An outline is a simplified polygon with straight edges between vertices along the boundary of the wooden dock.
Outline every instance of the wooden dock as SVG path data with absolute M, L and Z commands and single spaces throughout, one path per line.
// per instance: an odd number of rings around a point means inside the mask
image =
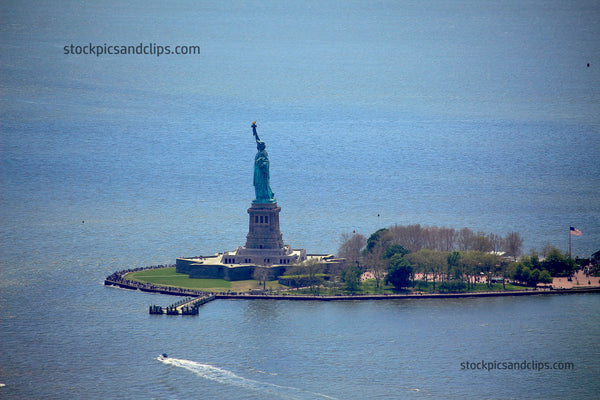
M 200 306 L 215 299 L 217 297 L 213 294 L 207 295 L 183 299 L 169 306 L 165 307 L 154 305 L 149 306 L 149 314 L 158 315 L 198 315 Z

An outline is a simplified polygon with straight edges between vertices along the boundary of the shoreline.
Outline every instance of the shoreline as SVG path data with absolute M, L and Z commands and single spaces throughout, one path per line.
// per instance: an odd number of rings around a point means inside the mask
M 434 293 L 412 294 L 352 295 L 326 296 L 314 295 L 279 295 L 257 294 L 215 294 L 215 299 L 260 299 L 283 300 L 324 301 L 341 301 L 366 300 L 414 299 L 437 298 L 453 298 L 486 297 L 521 296 L 539 295 L 560 294 L 591 293 L 600 293 L 600 287 L 590 287 L 579 289 L 563 289 L 541 290 L 517 291 L 457 293 Z
M 331 301 L 368 300 L 448 298 L 489 297 L 542 295 L 555 294 L 600 293 L 600 286 L 596 286 L 548 289 L 515 290 L 480 292 L 452 293 L 419 293 L 377 294 L 335 295 L 331 296 L 323 295 L 299 295 L 277 294 L 260 294 L 216 293 L 184 288 L 156 285 L 123 279 L 124 270 L 113 274 L 105 279 L 104 286 L 114 286 L 131 290 L 179 296 L 202 296 L 214 293 L 216 299 L 266 299 L 270 300 Z

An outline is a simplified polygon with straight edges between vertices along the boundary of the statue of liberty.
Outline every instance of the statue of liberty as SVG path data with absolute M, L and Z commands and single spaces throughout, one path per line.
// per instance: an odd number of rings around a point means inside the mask
M 265 150 L 266 144 L 259 139 L 256 129 L 256 120 L 252 124 L 253 134 L 255 138 L 257 146 L 257 153 L 255 157 L 254 168 L 254 173 L 253 184 L 255 188 L 256 199 L 252 203 L 275 203 L 276 200 L 269 184 L 270 177 L 269 172 L 269 161 L 268 154 Z

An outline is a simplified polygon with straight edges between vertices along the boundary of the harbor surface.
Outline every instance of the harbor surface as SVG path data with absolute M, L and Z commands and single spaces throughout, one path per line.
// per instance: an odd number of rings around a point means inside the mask
M 282 210 L 280 223 L 285 242 L 312 252 L 336 253 L 343 233 L 367 234 L 394 224 L 416 224 L 506 234 L 515 230 L 524 238 L 524 253 L 550 244 L 567 251 L 569 225 L 581 230 L 582 236 L 572 238 L 573 256 L 589 257 L 600 244 L 600 104 L 599 6 L 595 0 L 465 2 L 440 0 L 424 2 L 322 1 L 116 2 L 46 2 L 25 0 L 0 2 L 2 22 L 0 70 L 0 346 L 0 399 L 240 399 L 244 400 L 406 398 L 483 399 L 590 399 L 600 393 L 599 295 L 595 294 L 347 301 L 279 301 L 252 299 L 218 299 L 201 306 L 199 317 L 148 315 L 149 304 L 167 306 L 184 297 L 104 286 L 105 277 L 120 269 L 172 263 L 177 257 L 212 254 L 242 245 L 248 232 L 247 207 L 253 196 L 252 171 L 255 149 L 247 145 L 248 123 L 256 119 L 267 138 L 272 188 Z M 64 55 L 63 46 L 87 44 L 200 45 L 201 55 Z M 500 361 L 573 362 L 575 370 L 461 371 L 460 362 Z M 155 359 L 164 352 L 180 363 L 167 365 Z

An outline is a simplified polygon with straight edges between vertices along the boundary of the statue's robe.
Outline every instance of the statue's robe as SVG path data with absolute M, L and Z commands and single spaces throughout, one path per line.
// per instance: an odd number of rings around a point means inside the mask
M 269 179 L 269 161 L 267 152 L 263 149 L 262 151 L 258 151 L 255 157 L 254 170 L 254 175 L 253 184 L 255 188 L 256 202 L 274 202 L 274 194 L 270 188 Z

